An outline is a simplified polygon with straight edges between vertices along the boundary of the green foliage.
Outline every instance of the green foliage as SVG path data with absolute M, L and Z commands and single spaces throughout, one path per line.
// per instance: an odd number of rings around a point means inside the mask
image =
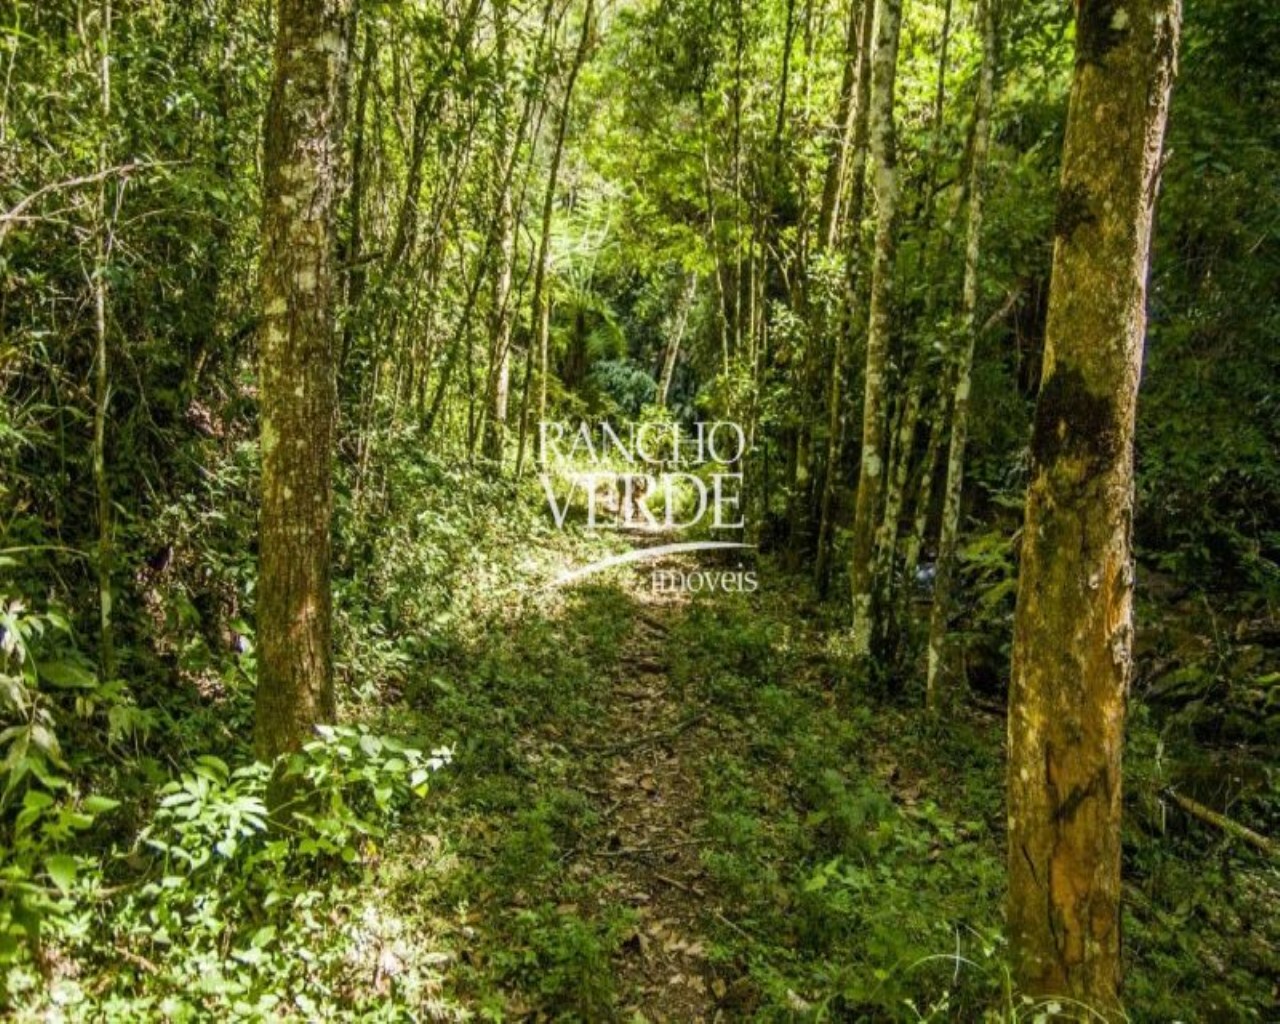
M 32 612 L 20 600 L 0 595 L 0 722 L 0 771 L 4 777 L 0 802 L 0 969 L 40 949 L 43 931 L 72 925 L 77 907 L 71 895 L 80 865 L 71 852 L 82 834 L 93 826 L 96 817 L 117 808 L 120 802 L 100 794 L 81 794 L 58 736 L 99 718 L 106 719 L 108 737 L 115 742 L 147 724 L 146 717 L 138 715 L 118 685 L 100 684 L 95 673 L 68 643 L 71 630 L 65 617 L 57 611 Z
M 352 998 L 344 994 L 364 923 L 354 919 L 335 932 L 327 921 L 349 898 L 361 905 L 350 885 L 369 878 L 384 836 L 426 793 L 431 775 L 450 761 L 451 751 L 443 747 L 429 755 L 363 728 L 329 728 L 280 768 L 280 778 L 298 796 L 269 814 L 266 801 L 273 769 L 258 762 L 233 768 L 215 755 L 202 755 L 156 792 L 156 806 L 129 851 L 46 856 L 43 867 L 59 898 L 26 908 L 43 914 L 48 942 L 76 961 L 92 964 L 110 950 L 127 968 L 90 989 L 68 983 L 57 998 L 87 1013 L 160 1013 L 172 1019 L 195 1019 L 215 1007 L 237 1020 L 278 1012 L 290 1005 L 310 1015 L 350 1010 Z M 67 826 L 81 832 L 93 825 L 92 816 L 115 808 L 117 802 L 90 796 Z M 30 997 L 34 980 L 21 959 L 9 994 Z M 29 799 L 27 821 L 51 805 Z M 43 823 L 45 841 L 59 839 L 52 820 Z
M 1276 51 L 1280 22 L 1271 6 L 1231 1 L 1188 8 L 1178 95 L 1172 117 L 1154 265 L 1149 352 L 1139 424 L 1139 535 L 1166 568 L 1208 590 L 1249 589 L 1274 597 L 1280 590 L 1280 547 L 1274 525 L 1280 515 L 1280 435 L 1276 434 L 1276 382 L 1280 372 L 1274 340 L 1280 319 L 1280 238 L 1271 211 L 1280 167 L 1276 115 L 1280 108 Z
M 631 362 L 616 359 L 599 361 L 592 368 L 591 379 L 599 389 L 603 398 L 607 399 L 606 411 L 612 413 L 614 419 L 635 417 L 642 408 L 653 401 L 657 390 L 657 384 L 648 372 Z
M 611 1012 L 615 992 L 609 962 L 625 937 L 631 918 L 624 912 L 615 913 L 609 920 L 598 922 L 583 920 L 573 909 L 545 904 L 538 907 L 519 911 L 514 917 L 508 940 L 511 945 L 497 954 L 494 965 L 500 979 L 522 986 L 556 1008 L 558 1019 L 585 1022 L 599 1019 Z
M 639 609 L 615 576 L 559 593 L 540 584 L 619 548 L 612 540 L 552 528 L 538 482 L 510 475 L 521 416 L 534 435 L 540 383 L 532 277 L 549 199 L 550 416 L 674 421 L 732 416 L 752 429 L 750 525 L 801 550 L 826 457 L 828 385 L 839 378 L 835 534 L 852 520 L 871 197 L 832 248 L 814 238 L 843 80 L 845 4 L 675 0 L 608 8 L 571 97 L 566 72 L 583 5 L 358 4 L 338 242 L 335 651 L 342 720 L 273 774 L 250 759 L 256 586 L 258 157 L 274 26 L 264 4 L 10 0 L 0 14 L 0 771 L 0 1012 L 42 1019 L 449 1019 L 465 1012 L 603 1020 L 618 1013 L 634 916 L 620 901 L 616 866 L 581 860 L 611 842 L 607 810 L 589 797 L 607 768 L 601 714 Z M 1156 599 L 1140 610 L 1126 871 L 1141 897 L 1127 906 L 1134 1018 L 1265 1019 L 1274 1012 L 1274 881 L 1245 853 L 1171 814 L 1163 791 L 1183 788 L 1274 835 L 1280 827 L 1274 762 L 1280 682 L 1269 631 L 1280 589 L 1277 234 L 1280 14 L 1259 0 L 1190 4 L 1162 192 L 1138 437 L 1135 535 L 1143 566 L 1214 599 Z M 690 777 L 707 820 L 691 823 L 713 920 L 714 966 L 751 997 L 717 1008 L 745 1019 L 1043 1019 L 1055 1011 L 1012 994 L 1000 967 L 1000 725 L 963 709 L 931 728 L 865 692 L 844 654 L 845 607 L 788 603 L 805 585 L 765 560 L 777 596 L 694 602 L 660 648 L 672 700 L 707 717 Z M 999 693 L 1007 672 L 1028 429 L 1040 377 L 1062 131 L 1074 59 L 1070 4 L 1001 4 L 1001 58 L 983 238 L 957 616 L 965 671 L 974 689 Z M 955 342 L 978 40 L 971 7 L 952 3 L 948 66 L 938 69 L 942 3 L 907 4 L 896 104 L 901 185 L 891 378 L 900 395 L 915 364 L 927 370 L 926 418 L 945 414 L 945 355 Z M 106 323 L 106 438 L 116 673 L 99 674 L 92 386 L 99 284 Z M 478 463 L 498 321 L 513 322 L 506 457 Z M 694 287 L 667 409 L 654 408 L 655 379 L 691 274 Z M 460 770 L 428 804 L 420 798 L 448 749 Z M 569 117 L 559 180 L 548 180 L 559 112 Z M 498 202 L 511 206 L 511 263 L 499 259 Z M 294 793 L 272 822 L 265 811 L 272 779 Z M 908 444 L 916 476 L 932 422 Z M 916 674 L 906 658 L 898 691 L 911 693 Z
M 819 1016 L 947 1020 L 951 1014 L 973 1019 L 998 999 L 1003 969 L 998 924 L 1004 862 L 988 819 L 999 800 L 999 766 L 982 753 L 992 736 L 963 730 L 942 746 L 935 737 L 906 730 L 891 708 L 833 701 L 801 666 L 812 664 L 811 640 L 787 629 L 788 603 L 750 607 L 746 600 L 717 594 L 713 601 L 695 602 L 680 636 L 693 664 L 677 670 L 737 726 L 731 752 L 708 761 L 703 772 L 710 812 L 705 828 L 714 843 L 702 854 L 705 868 L 748 935 L 723 932 L 724 958 L 744 957 L 761 999 L 756 1020 L 790 1020 L 801 1002 Z M 712 665 L 736 668 L 743 680 L 729 701 Z M 909 770 L 913 781 L 884 774 L 875 761 L 889 755 Z M 964 766 L 968 793 L 955 792 L 944 780 Z M 926 786 L 940 797 L 928 800 L 918 795 Z

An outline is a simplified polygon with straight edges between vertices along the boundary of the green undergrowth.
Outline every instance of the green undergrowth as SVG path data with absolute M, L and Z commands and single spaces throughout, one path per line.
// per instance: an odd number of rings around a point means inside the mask
M 492 781 L 504 756 L 493 728 L 449 696 L 502 679 L 522 680 L 512 707 L 556 717 L 564 712 L 562 665 L 548 662 L 538 678 L 520 647 L 494 641 L 526 611 L 550 600 L 540 588 L 564 570 L 611 549 L 608 541 L 547 528 L 533 499 L 491 473 L 454 469 L 419 453 L 399 452 L 373 498 L 340 486 L 336 580 L 338 692 L 343 727 L 326 732 L 287 766 L 315 795 L 268 821 L 264 804 L 270 769 L 251 757 L 252 703 L 255 678 L 252 559 L 231 550 L 249 515 L 257 465 L 239 445 L 229 445 L 208 480 L 222 508 L 214 529 L 202 511 L 178 504 L 156 515 L 177 544 L 161 570 L 141 569 L 120 597 L 121 643 L 117 678 L 101 679 L 56 591 L 38 601 L 25 583 L 40 570 L 23 548 L 0 552 L 6 576 L 0 590 L 0 1014 L 24 1020 L 453 1019 L 467 1015 L 445 992 L 446 942 L 398 892 L 399 879 L 424 870 L 445 875 L 455 828 L 437 817 L 436 805 L 458 777 Z M 540 641 L 554 654 L 560 638 L 544 629 Z M 444 714 L 417 717 L 411 709 L 427 703 Z M 527 719 L 523 711 L 509 717 L 513 734 Z M 391 853 L 396 843 L 431 856 Z M 467 774 L 449 765 L 456 747 Z M 473 662 L 462 651 L 493 652 Z
M 1092 1013 L 1062 1000 L 1031 1001 L 1010 990 L 1003 934 L 1003 721 L 997 714 L 962 710 L 930 722 L 906 699 L 859 691 L 838 643 L 839 609 L 816 610 L 777 567 L 765 562 L 760 593 L 704 595 L 678 615 L 657 650 L 680 718 L 706 710 L 696 749 L 696 813 L 687 824 L 700 849 L 699 914 L 708 950 L 705 976 L 726 1021 L 1032 1020 Z M 428 879 L 401 864 L 419 913 L 437 922 L 452 959 L 443 989 L 459 1002 L 495 1019 L 632 1020 L 622 965 L 635 953 L 633 912 L 615 896 L 616 866 L 588 855 L 608 840 L 600 811 L 605 697 L 638 606 L 620 574 L 570 592 L 556 602 L 506 617 L 479 642 L 441 650 L 428 680 L 405 696 L 411 716 L 456 745 L 455 776 L 436 806 L 451 866 Z M 1144 711 L 1134 710 L 1126 852 L 1129 1013 L 1132 1020 L 1266 1020 L 1272 996 L 1266 978 L 1274 944 L 1273 879 L 1256 856 L 1197 828 L 1154 831 L 1142 808 L 1159 782 L 1149 777 L 1158 740 Z
M 751 983 L 736 990 L 759 1020 L 970 1018 L 999 1003 L 1003 982 L 999 906 L 1003 867 L 997 831 L 1001 769 L 993 722 L 959 719 L 943 729 L 929 728 L 901 709 L 850 691 L 838 658 L 827 656 L 819 631 L 805 626 L 786 580 L 766 566 L 762 590 L 756 596 L 716 594 L 696 603 L 674 637 L 676 684 L 717 710 L 716 746 L 706 760 L 703 783 L 708 815 L 704 867 L 736 929 L 718 927 L 718 959 L 739 966 Z
M 609 747 L 627 739 L 610 718 L 610 687 L 633 674 L 629 659 L 654 659 L 676 722 L 704 715 L 682 744 L 689 839 L 697 844 L 698 893 L 688 908 L 701 932 L 707 997 L 725 1021 L 1037 1020 L 1054 1009 L 1010 992 L 1002 932 L 1004 722 L 997 713 L 962 708 L 932 721 L 917 710 L 918 679 L 867 690 L 848 667 L 842 606 L 814 606 L 803 585 L 766 559 L 758 565 L 759 592 L 703 594 L 664 613 L 664 632 L 636 631 L 645 616 L 634 568 L 611 570 L 564 588 L 546 584 L 625 545 L 616 535 L 553 528 L 540 488 L 393 450 L 374 499 L 341 493 L 337 591 L 339 691 L 344 727 L 327 732 L 292 763 L 317 793 L 269 829 L 263 804 L 268 773 L 248 753 L 253 692 L 252 579 L 239 559 L 194 547 L 134 596 L 145 603 L 119 679 L 101 681 L 55 601 L 0 600 L 6 733 L 0 739 L 0 931 L 4 1011 L 19 1020 L 635 1020 L 639 919 L 620 858 L 598 856 L 612 841 Z M 1200 719 L 1180 730 L 1135 702 L 1128 759 L 1125 864 L 1129 1011 L 1133 1020 L 1274 1020 L 1278 889 L 1274 867 L 1233 840 L 1170 812 L 1166 789 L 1190 790 L 1188 742 Z M 219 651 L 214 610 L 195 588 L 202 563 L 233 592 L 235 647 Z M 1231 789 L 1243 820 L 1268 822 L 1275 807 L 1273 778 Z M 245 477 L 231 466 L 227 493 L 240 493 Z M 1234 665 L 1239 643 L 1218 660 Z
M 596 736 L 622 638 L 631 627 L 634 605 L 625 591 L 607 583 L 584 586 L 513 614 L 498 610 L 470 643 L 461 639 L 437 650 L 422 679 L 404 693 L 407 713 L 455 745 L 453 782 L 436 807 L 452 854 L 450 870 L 424 879 L 405 863 L 401 885 L 443 924 L 453 952 L 448 991 L 487 1018 L 504 1019 L 540 1009 L 561 1018 L 587 1021 L 611 1018 L 619 991 L 614 975 L 615 960 L 632 924 L 629 909 L 609 898 L 610 874 L 573 857 L 601 840 L 604 824 L 590 795 L 598 781 L 580 743 Z

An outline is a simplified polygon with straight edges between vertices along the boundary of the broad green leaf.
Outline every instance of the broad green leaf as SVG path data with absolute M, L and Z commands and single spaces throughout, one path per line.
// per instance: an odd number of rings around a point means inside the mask
M 74 858 L 66 854 L 55 854 L 46 858 L 45 866 L 50 878 L 54 883 L 64 894 L 69 892 L 75 881 L 77 874 L 77 866 Z

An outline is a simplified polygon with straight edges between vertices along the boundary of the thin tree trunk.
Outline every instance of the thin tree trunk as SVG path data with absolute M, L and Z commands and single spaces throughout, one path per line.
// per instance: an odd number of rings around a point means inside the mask
M 470 345 L 469 332 L 471 321 L 492 251 L 502 232 L 501 217 L 501 204 L 510 198 L 520 146 L 532 118 L 535 97 L 528 93 L 523 105 L 520 119 L 502 171 L 498 195 L 499 208 L 490 231 L 486 232 L 462 312 L 445 348 L 445 359 L 429 405 L 422 417 L 422 433 L 424 438 L 430 438 L 443 406 L 448 385 L 462 344 Z M 460 265 L 465 276 L 465 253 L 459 239 Z M 546 18 L 550 17 L 552 4 L 548 2 Z M 423 397 L 419 404 L 425 402 L 425 380 Z
M 458 357 L 463 347 L 472 344 L 469 335 L 473 315 L 480 291 L 488 269 L 488 263 L 492 247 L 493 234 L 489 234 L 478 256 L 475 269 L 459 319 L 453 331 L 445 353 L 445 360 L 435 386 L 429 408 L 422 424 L 422 437 L 428 440 L 432 435 L 444 403 L 444 398 Z
M 909 373 L 903 375 L 907 391 L 899 409 L 898 428 L 890 440 L 890 457 L 888 461 L 888 491 L 885 504 L 885 514 L 877 534 L 875 579 L 880 593 L 878 607 L 883 613 L 878 625 L 882 650 L 889 651 L 893 644 L 892 610 L 896 607 L 894 566 L 896 562 L 901 516 L 911 472 L 920 407 L 928 365 L 928 347 L 922 344 L 917 346 Z M 929 157 L 922 231 L 927 232 L 932 223 L 936 177 L 942 146 L 949 44 L 952 18 L 952 0 L 945 0 L 940 35 L 932 114 L 931 153 Z M 926 255 L 922 261 L 926 279 L 925 323 L 933 324 L 937 290 L 931 262 Z
M 743 197 L 742 192 L 742 150 L 743 58 L 746 45 L 743 0 L 733 0 L 733 14 L 735 41 L 733 80 L 731 90 L 732 130 L 731 163 L 732 173 L 734 250 L 732 339 L 729 362 L 740 358 L 743 345 L 743 288 L 744 272 L 742 216 Z
M 664 354 L 663 365 L 656 396 L 656 402 L 659 406 L 666 407 L 670 388 L 681 345 L 696 294 L 697 276 L 696 272 L 690 272 L 686 285 L 682 292 L 669 339 Z
M 875 578 L 880 589 L 880 609 L 891 609 L 893 597 L 893 572 L 896 559 L 901 518 L 907 490 L 924 385 L 922 367 L 923 353 L 919 353 L 916 371 L 911 375 L 906 396 L 903 400 L 896 435 L 892 442 L 894 453 L 888 462 L 891 470 L 885 501 L 884 513 L 879 528 L 875 546 Z M 890 636 L 887 628 L 890 617 L 886 614 L 878 624 L 881 649 L 888 651 Z
M 396 219 L 396 227 L 385 265 L 393 270 L 413 247 L 416 239 L 418 206 L 423 183 L 425 159 L 430 130 L 435 126 L 445 93 L 443 86 L 455 67 L 457 56 L 470 45 L 483 0 L 471 0 L 450 42 L 449 52 L 439 63 L 435 72 L 420 94 L 414 108 L 411 149 L 408 159 L 405 191 Z
M 945 646 L 960 515 L 972 365 L 977 335 L 976 312 L 979 295 L 979 260 L 983 219 L 984 181 L 989 149 L 990 121 L 993 102 L 996 56 L 996 27 L 992 0 L 978 0 L 978 19 L 983 51 L 974 116 L 974 135 L 969 172 L 967 233 L 961 320 L 962 338 L 954 372 L 954 390 L 951 405 L 951 430 L 938 555 L 929 630 L 926 693 L 926 705 L 931 708 L 936 705 L 941 674 L 945 660 Z
M 844 369 L 846 330 L 840 329 L 834 333 L 831 371 L 828 384 L 827 405 L 827 441 L 819 517 L 819 526 L 814 573 L 815 584 L 824 598 L 829 587 L 832 519 L 835 487 L 842 440 L 841 395 L 841 379 Z
M 832 348 L 831 375 L 827 397 L 828 432 L 822 482 L 815 564 L 815 581 L 820 594 L 825 595 L 829 586 L 834 528 L 832 513 L 845 432 L 845 420 L 841 415 L 842 383 L 859 292 L 858 280 L 862 268 L 860 227 L 863 214 L 867 157 L 869 146 L 869 123 L 873 18 L 875 5 L 871 0 L 863 0 L 858 31 L 858 61 L 856 81 L 853 144 L 847 173 L 848 183 L 847 222 L 850 228 L 847 244 L 847 265 L 841 322 L 836 328 L 837 339 Z
M 877 203 L 877 221 L 868 324 L 860 474 L 851 547 L 851 578 L 854 658 L 865 661 L 869 654 L 873 626 L 874 542 L 883 486 L 886 426 L 886 389 L 890 333 L 894 250 L 894 225 L 898 188 L 895 150 L 893 101 L 901 18 L 901 0 L 877 0 L 877 36 L 872 65 L 872 88 L 870 116 L 870 148 L 874 172 L 874 190 Z
M 110 398 L 110 383 L 107 325 L 107 271 L 111 245 L 108 238 L 110 216 L 107 207 L 107 177 L 98 182 L 98 201 L 93 282 L 95 325 L 93 445 L 92 462 L 97 502 L 98 536 L 97 568 L 99 596 L 100 666 L 104 682 L 115 675 L 115 662 L 112 619 L 113 524 L 110 484 L 106 466 L 106 423 Z M 108 133 L 110 129 L 111 99 L 110 56 L 113 12 L 111 0 L 104 0 L 101 6 L 100 101 L 103 139 L 99 151 L 99 174 L 109 166 Z M 123 180 L 117 187 L 124 188 Z
M 1063 152 L 1041 388 L 1036 408 L 1015 620 L 1008 728 L 1008 926 L 1015 982 L 1032 997 L 1062 994 L 1114 1016 L 1120 1011 L 1121 763 L 1126 698 L 1131 672 L 1132 596 L 1133 430 L 1145 328 L 1146 282 L 1153 211 L 1181 16 L 1180 0 L 1128 0 L 1122 5 L 1087 2 L 1077 5 L 1076 60 Z
M 864 11 L 871 7 L 871 0 L 850 0 L 849 5 L 842 84 L 835 128 L 828 141 L 827 160 L 818 224 L 818 246 L 820 250 L 835 247 L 838 238 L 840 221 L 840 202 L 851 150 L 853 146 L 859 110 L 859 67 L 863 53 L 861 29 Z
M 700 130 L 703 164 L 703 179 L 707 208 L 710 245 L 715 263 L 715 280 L 718 298 L 721 372 L 727 376 L 729 369 L 729 316 L 728 293 L 725 280 L 727 270 L 720 251 L 718 222 L 709 146 L 706 137 L 706 125 L 704 103 L 699 94 Z
M 510 349 L 513 315 L 510 299 L 516 251 L 511 180 L 509 176 L 503 183 L 497 205 L 498 260 L 494 276 L 490 322 L 489 364 L 486 391 L 486 414 L 483 453 L 490 460 L 501 463 L 505 442 L 510 370 Z M 500 107 L 498 131 L 501 142 L 497 153 L 498 173 L 513 159 L 517 141 L 512 137 L 506 112 L 509 101 L 509 90 L 504 86 Z M 500 0 L 494 7 L 497 40 L 497 73 L 505 79 L 508 73 L 506 51 L 506 4 Z
M 577 79 L 590 51 L 594 17 L 594 0 L 587 0 L 578 45 L 565 84 L 541 214 L 541 231 L 532 297 L 532 306 L 536 337 L 527 354 L 522 393 L 516 472 L 517 477 L 522 473 L 527 436 L 529 398 L 535 351 L 539 362 L 539 420 L 546 420 L 550 351 L 550 239 L 558 177 L 571 111 L 572 98 Z
M 924 197 L 925 206 L 922 218 L 922 229 L 927 232 L 931 226 L 936 196 L 937 171 L 941 157 L 944 123 L 944 113 L 946 94 L 946 75 L 952 18 L 953 0 L 944 0 L 943 20 L 940 32 L 938 64 L 932 115 L 932 135 Z
M 346 366 L 354 344 L 357 316 L 362 302 L 367 275 L 367 268 L 362 256 L 363 238 L 363 214 L 365 183 L 365 131 L 368 96 L 373 70 L 376 64 L 376 37 L 371 23 L 366 28 L 364 45 L 360 60 L 360 76 L 357 90 L 351 160 L 351 185 L 348 203 L 350 224 L 348 239 L 343 254 L 343 268 L 346 278 L 346 314 L 343 325 L 342 343 L 339 358 L 339 367 Z
M 348 13 L 353 0 L 279 0 L 272 89 L 265 124 L 261 288 L 263 315 L 260 340 L 262 484 L 258 602 L 259 679 L 255 713 L 255 745 L 264 760 L 301 747 L 316 724 L 336 717 L 331 648 L 331 469 L 336 409 L 334 361 L 335 305 L 334 231 L 342 146 L 341 83 L 346 67 Z
M 934 408 L 926 450 L 918 476 L 914 500 L 915 504 L 912 530 L 905 547 L 903 563 L 903 578 L 908 588 L 913 585 L 927 530 L 932 500 L 932 493 L 946 417 L 945 391 L 940 391 L 938 399 L 933 402 Z M 941 388 L 947 387 L 945 378 Z

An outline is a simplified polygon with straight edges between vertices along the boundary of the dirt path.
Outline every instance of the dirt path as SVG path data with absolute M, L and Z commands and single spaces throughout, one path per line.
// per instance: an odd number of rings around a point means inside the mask
M 700 805 L 702 732 L 708 725 L 708 712 L 675 692 L 668 674 L 671 633 L 687 602 L 680 594 L 653 593 L 652 570 L 678 565 L 671 559 L 642 563 L 632 573 L 637 610 L 632 630 L 620 646 L 592 760 L 600 775 L 593 801 L 607 821 L 607 843 L 593 855 L 617 881 L 617 898 L 635 909 L 639 926 L 623 947 L 624 960 L 616 965 L 623 1019 L 631 1020 L 637 1012 L 647 1021 L 695 1022 L 717 1020 L 717 996 L 724 993 L 706 963 L 709 943 L 702 931 L 713 911 L 707 904 L 700 859 L 703 811 Z

